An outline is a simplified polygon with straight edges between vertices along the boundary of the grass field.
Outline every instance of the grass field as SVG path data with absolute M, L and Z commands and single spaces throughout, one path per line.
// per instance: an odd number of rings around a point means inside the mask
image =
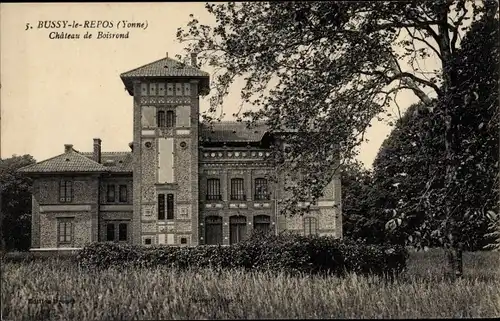
M 1 304 L 3 320 L 31 320 L 43 318 L 52 320 L 171 319 L 215 319 L 336 318 L 445 318 L 500 317 L 500 253 L 482 252 L 464 254 L 464 278 L 453 283 L 443 279 L 444 257 L 441 251 L 434 250 L 426 253 L 412 253 L 407 272 L 392 284 L 374 277 L 369 278 L 352 275 L 342 279 L 310 276 L 290 277 L 268 273 L 261 273 L 198 271 L 176 271 L 161 269 L 91 272 L 80 270 L 67 261 L 59 261 L 23 263 L 7 263 L 2 265 Z M 69 297 L 74 299 L 74 303 L 69 303 Z

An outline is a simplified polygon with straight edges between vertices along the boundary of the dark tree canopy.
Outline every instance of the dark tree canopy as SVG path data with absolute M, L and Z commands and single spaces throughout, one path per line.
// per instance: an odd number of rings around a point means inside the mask
M 436 130 L 443 139 L 430 142 L 438 146 L 443 143 L 440 171 L 445 172 L 424 183 L 432 192 L 415 190 L 411 198 L 423 200 L 437 225 L 430 229 L 444 245 L 457 246 L 461 229 L 468 218 L 483 216 L 484 211 L 470 211 L 474 196 L 459 183 L 485 173 L 491 169 L 472 169 L 481 157 L 489 160 L 492 143 L 470 138 L 480 136 L 496 128 L 489 111 L 477 116 L 477 110 L 485 108 L 490 96 L 498 97 L 493 78 L 488 78 L 489 66 L 498 66 L 498 50 L 493 48 L 490 55 L 478 55 L 473 49 L 489 38 L 469 38 L 470 45 L 462 45 L 462 38 L 477 21 L 496 26 L 498 22 L 498 3 L 493 0 L 439 0 L 435 1 L 305 2 L 262 2 L 207 4 L 206 9 L 217 18 L 215 26 L 204 25 L 194 18 L 185 29 L 179 28 L 177 38 L 187 44 L 187 52 L 197 52 L 199 65 L 209 64 L 215 70 L 212 78 L 211 105 L 207 118 L 216 118 L 235 79 L 244 78 L 245 85 L 241 92 L 242 106 L 252 106 L 256 110 L 240 112 L 236 115 L 253 120 L 264 119 L 274 132 L 291 131 L 297 133 L 289 137 L 290 151 L 275 149 L 273 160 L 289 171 L 305 173 L 282 208 L 293 213 L 296 209 L 295 204 L 310 190 L 313 200 L 321 195 L 322 189 L 331 179 L 339 160 L 353 159 L 371 121 L 387 109 L 401 90 L 410 90 L 420 99 L 419 106 L 429 114 L 425 128 Z M 439 68 L 429 71 L 422 70 L 423 61 L 428 58 L 436 61 Z M 396 211 L 392 225 L 408 220 L 404 211 Z M 438 171 L 438 164 L 426 164 L 428 171 Z M 468 150 L 468 156 L 457 152 L 462 149 Z M 496 33 L 492 32 L 490 38 L 496 40 Z M 468 115 L 466 122 L 461 113 Z M 460 206 L 455 205 L 460 196 Z
M 312 189 L 313 198 L 318 197 L 331 178 L 338 159 L 351 159 L 355 154 L 355 148 L 364 140 L 364 133 L 372 119 L 388 107 L 398 90 L 411 89 L 423 102 L 429 103 L 430 99 L 424 92 L 433 91 L 436 97 L 446 96 L 449 86 L 451 57 L 459 48 L 460 33 L 472 19 L 478 20 L 484 12 L 497 11 L 490 1 L 441 1 L 426 2 L 263 2 L 207 4 L 206 9 L 216 17 L 216 26 L 203 25 L 194 17 L 186 29 L 179 28 L 177 35 L 179 40 L 188 43 L 187 51 L 198 53 L 199 65 L 208 64 L 215 69 L 212 81 L 211 108 L 206 116 L 215 117 L 222 109 L 224 99 L 235 79 L 244 77 L 245 85 L 241 92 L 243 104 L 253 106 L 258 111 L 244 112 L 238 116 L 249 116 L 250 120 L 265 119 L 272 131 L 290 130 L 308 134 L 295 136 L 290 142 L 291 148 L 286 157 L 274 157 L 280 161 L 287 159 L 286 166 L 291 172 L 299 171 L 308 172 L 300 181 L 291 201 L 301 197 L 305 190 Z M 400 62 L 413 66 L 416 60 L 432 56 L 441 61 L 443 67 L 430 79 L 416 69 L 404 70 Z
M 22 167 L 37 163 L 31 155 L 15 156 L 0 160 L 0 190 L 2 199 L 1 206 L 2 219 L 1 230 L 2 240 L 7 250 L 28 250 L 30 246 L 31 224 L 31 189 L 32 183 L 31 179 L 16 171 Z
M 494 175 L 498 170 L 498 79 L 500 75 L 498 71 L 498 21 L 483 19 L 474 24 L 463 40 L 461 49 L 456 51 L 451 65 L 456 70 L 450 92 L 451 99 L 444 98 L 436 102 L 436 112 L 430 112 L 419 105 L 411 106 L 403 118 L 398 121 L 389 138 L 384 142 L 374 163 L 374 180 L 376 188 L 388 191 L 390 196 L 381 201 L 382 207 L 379 211 L 385 211 L 389 218 L 403 216 L 406 220 L 410 239 L 419 246 L 426 246 L 444 243 L 446 237 L 440 229 L 444 214 L 443 210 L 445 199 L 453 204 L 452 213 L 456 216 L 454 230 L 462 243 L 469 249 L 477 249 L 484 246 L 484 236 L 488 225 L 487 212 L 498 213 L 498 176 Z M 453 185 L 444 189 L 445 173 L 445 131 L 441 103 L 453 105 L 451 116 L 453 120 L 453 163 L 455 172 Z

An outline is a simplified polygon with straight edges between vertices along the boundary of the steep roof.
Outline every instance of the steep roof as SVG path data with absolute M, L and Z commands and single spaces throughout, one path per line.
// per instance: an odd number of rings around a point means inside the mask
M 59 155 L 32 165 L 27 166 L 19 169 L 20 172 L 29 173 L 51 173 L 55 172 L 68 173 L 68 172 L 79 173 L 83 172 L 88 173 L 97 173 L 106 172 L 108 169 L 104 166 L 84 156 L 75 150 L 72 149 Z
M 158 60 L 123 73 L 120 76 L 130 94 L 133 95 L 132 79 L 141 78 L 172 78 L 170 77 L 189 78 L 200 79 L 203 88 L 208 88 L 208 81 L 210 75 L 206 72 L 187 64 L 184 64 L 177 60 L 165 57 Z
M 268 128 L 264 123 L 258 123 L 248 128 L 246 122 L 226 121 L 219 122 L 213 122 L 209 124 L 201 123 L 200 126 L 200 135 L 203 140 L 213 142 L 256 142 L 261 141 Z

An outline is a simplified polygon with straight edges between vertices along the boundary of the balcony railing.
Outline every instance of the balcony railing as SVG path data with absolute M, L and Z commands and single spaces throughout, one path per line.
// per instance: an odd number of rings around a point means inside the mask
M 236 200 L 245 201 L 246 199 L 246 195 L 231 195 L 230 198 L 232 200 Z
M 217 201 L 223 200 L 222 199 L 221 195 L 206 195 L 206 200 Z

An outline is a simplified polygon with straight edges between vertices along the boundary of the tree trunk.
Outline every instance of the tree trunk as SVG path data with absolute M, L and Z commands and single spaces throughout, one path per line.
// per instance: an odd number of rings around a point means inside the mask
M 462 278 L 463 274 L 463 249 L 462 244 L 458 244 L 450 247 L 446 249 L 446 253 L 448 269 L 446 271 L 447 276 L 451 279 L 454 280 Z
M 438 13 L 438 19 L 440 22 L 438 25 L 439 41 L 438 45 L 441 53 L 442 70 L 443 74 L 442 97 L 438 97 L 442 100 L 445 130 L 444 136 L 445 152 L 445 179 L 444 186 L 447 191 L 453 188 L 455 177 L 454 155 L 455 139 L 453 129 L 452 116 L 453 100 L 451 96 L 452 79 L 453 81 L 451 62 L 453 58 L 451 48 L 451 44 L 447 22 L 448 20 L 448 10 L 449 4 L 443 1 Z M 454 219 L 452 216 L 452 209 L 453 205 L 448 196 L 444 201 L 444 206 L 446 227 L 445 231 L 451 234 L 451 238 L 446 251 L 448 260 L 448 269 L 451 273 L 452 279 L 461 278 L 463 269 L 462 254 L 462 247 L 457 241 L 455 235 L 455 229 Z

